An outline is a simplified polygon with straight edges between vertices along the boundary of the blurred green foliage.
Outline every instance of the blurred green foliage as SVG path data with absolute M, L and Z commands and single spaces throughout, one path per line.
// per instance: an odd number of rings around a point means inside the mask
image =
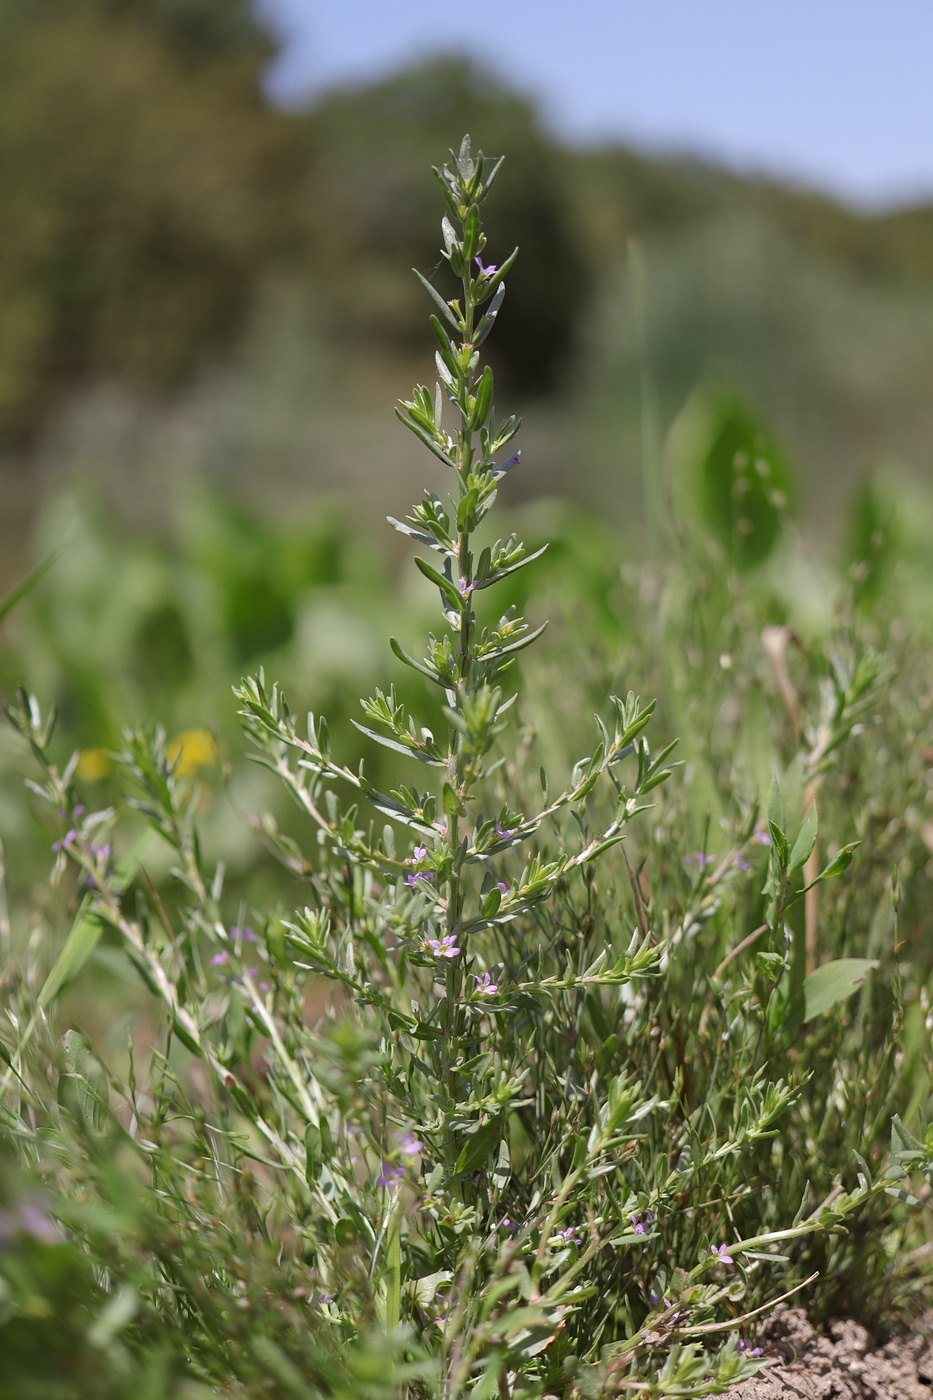
M 698 162 L 652 159 L 618 146 L 588 151 L 563 148 L 546 130 L 533 104 L 476 64 L 454 57 L 433 58 L 378 82 L 330 93 L 301 111 L 273 111 L 263 93 L 263 72 L 275 46 L 242 0 L 80 0 L 68 5 L 7 0 L 0 8 L 0 166 L 6 198 L 5 236 L 0 253 L 0 441 L 12 470 L 33 477 L 32 495 L 73 465 L 56 425 L 80 420 L 88 432 L 77 453 L 82 472 L 96 474 L 110 447 L 102 386 L 171 418 L 188 437 L 221 378 L 236 376 L 239 396 L 276 404 L 273 477 L 294 484 L 308 438 L 309 400 L 293 390 L 298 381 L 319 382 L 315 422 L 345 405 L 337 463 L 374 455 L 354 424 L 382 410 L 406 380 L 421 309 L 411 263 L 433 268 L 431 190 L 421 172 L 468 128 L 488 150 L 508 150 L 509 178 L 495 194 L 496 258 L 523 249 L 493 352 L 502 391 L 553 400 L 553 443 L 577 442 L 572 468 L 555 460 L 538 479 L 622 517 L 637 518 L 642 380 L 649 374 L 662 427 L 671 422 L 699 382 L 742 395 L 802 462 L 802 504 L 822 533 L 870 472 L 893 461 L 922 476 L 933 450 L 933 417 L 924 369 L 933 353 L 933 210 L 921 208 L 865 216 L 819 196 L 729 174 Z M 228 399 L 209 408 L 219 419 L 192 467 L 211 472 L 214 460 L 255 459 L 256 436 Z M 643 307 L 636 317 L 626 244 L 634 236 L 644 243 L 647 281 Z M 153 425 L 147 423 L 119 468 L 131 484 Z

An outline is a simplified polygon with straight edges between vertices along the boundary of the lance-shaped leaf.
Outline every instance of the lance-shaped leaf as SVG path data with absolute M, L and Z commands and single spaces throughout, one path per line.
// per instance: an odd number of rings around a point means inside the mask
M 455 463 L 448 452 L 441 448 L 437 441 L 416 422 L 412 420 L 400 406 L 396 406 L 395 412 L 400 421 L 446 466 L 455 469 Z
M 453 609 L 459 613 L 463 606 L 463 599 L 451 578 L 444 576 L 425 561 L 416 556 L 415 563 L 421 573 L 438 587 L 443 597 Z
M 788 868 L 790 872 L 800 869 L 805 865 L 815 846 L 818 830 L 818 815 L 816 803 L 813 802 L 807 817 L 791 851 Z
M 370 729 L 351 718 L 351 723 L 362 733 L 376 742 L 387 748 L 414 758 L 428 765 L 442 768 L 446 766 L 446 760 L 429 755 L 417 746 L 414 740 L 408 745 L 388 737 Z
M 525 556 L 508 566 L 486 576 L 481 582 L 477 582 L 477 588 L 486 588 L 517 572 L 543 555 L 549 547 L 546 543 L 531 554 Z
M 548 623 L 546 621 L 537 629 L 513 642 L 501 647 L 481 650 L 478 654 L 481 661 L 495 660 L 516 653 L 530 645 L 540 637 L 547 628 Z
M 460 332 L 461 328 L 460 321 L 452 308 L 440 295 L 427 279 L 416 269 L 412 269 L 419 281 L 432 298 L 440 311 L 456 331 Z
M 407 666 L 435 682 L 446 690 L 448 686 L 448 682 L 440 676 L 438 672 L 427 664 L 416 660 L 405 651 L 395 637 L 390 637 L 389 642 L 394 655 Z

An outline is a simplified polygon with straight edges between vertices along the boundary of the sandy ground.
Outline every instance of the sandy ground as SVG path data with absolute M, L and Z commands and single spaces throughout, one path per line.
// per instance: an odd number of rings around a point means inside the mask
M 817 1334 L 802 1311 L 780 1306 L 759 1330 L 757 1341 L 779 1364 L 728 1392 L 730 1400 L 933 1400 L 933 1309 L 923 1317 L 914 1333 L 877 1345 L 863 1327 L 849 1320 L 831 1323 L 826 1334 Z

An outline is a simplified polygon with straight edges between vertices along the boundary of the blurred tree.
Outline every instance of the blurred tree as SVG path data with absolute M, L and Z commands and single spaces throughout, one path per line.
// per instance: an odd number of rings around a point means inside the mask
M 573 346 L 575 321 L 586 298 L 590 272 L 576 241 L 565 190 L 567 154 L 544 134 L 533 104 L 466 59 L 449 57 L 429 60 L 375 85 L 339 91 L 321 101 L 304 119 L 314 154 L 316 246 L 322 249 L 336 326 L 349 339 L 397 350 L 422 345 L 426 298 L 408 269 L 436 270 L 435 282 L 446 297 L 456 290 L 449 272 L 437 262 L 438 227 L 443 208 L 438 191 L 422 179 L 425 165 L 440 165 L 467 130 L 486 155 L 507 155 L 509 176 L 490 196 L 495 241 L 484 252 L 486 262 L 500 263 L 518 243 L 521 253 L 497 330 L 495 365 L 503 377 L 502 390 L 526 396 L 552 393 Z
M 4 191 L 4 233 L 0 250 L 0 433 L 9 440 L 28 435 L 63 388 L 88 375 L 120 375 L 149 385 L 172 386 L 191 371 L 205 348 L 232 334 L 248 305 L 256 276 L 295 243 L 289 200 L 301 158 L 289 119 L 264 108 L 258 77 L 270 47 L 251 20 L 245 0 L 83 0 L 39 5 L 17 0 L 0 9 L 0 177 Z

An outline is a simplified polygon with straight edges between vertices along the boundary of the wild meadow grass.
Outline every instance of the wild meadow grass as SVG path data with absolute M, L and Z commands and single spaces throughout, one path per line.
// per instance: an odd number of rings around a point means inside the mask
M 495 528 L 497 483 L 521 469 L 517 420 L 498 416 L 482 345 L 495 328 L 512 262 L 486 263 L 483 209 L 501 165 L 472 152 L 468 139 L 436 177 L 445 206 L 442 255 L 459 290 L 449 301 L 427 280 L 438 385 L 416 388 L 398 416 L 424 445 L 438 484 L 392 525 L 412 544 L 436 607 L 431 633 L 416 637 L 414 611 L 391 618 L 393 660 L 352 721 L 378 763 L 344 758 L 323 715 L 295 711 L 274 676 L 252 675 L 235 692 L 250 752 L 290 797 L 291 810 L 255 814 L 253 838 L 278 856 L 280 875 L 253 904 L 204 842 L 205 771 L 158 722 L 130 730 L 105 755 L 115 801 L 99 807 L 85 756 L 59 751 L 53 716 L 25 690 L 8 708 L 46 844 L 44 886 L 29 917 L 0 908 L 4 992 L 0 1206 L 0 1396 L 18 1400 L 231 1397 L 520 1397 L 696 1396 L 722 1392 L 766 1363 L 755 1343 L 756 1319 L 789 1296 L 819 1320 L 847 1312 L 878 1328 L 908 1321 L 930 1281 L 931 1095 L 931 686 L 930 663 L 884 591 L 866 594 L 871 562 L 852 578 L 820 574 L 794 551 L 789 470 L 762 427 L 731 400 L 705 403 L 704 444 L 679 476 L 679 504 L 657 501 L 661 561 L 630 572 L 595 528 L 526 544 Z M 85 1035 L 66 993 L 93 965 L 137 980 L 125 1048 Z

